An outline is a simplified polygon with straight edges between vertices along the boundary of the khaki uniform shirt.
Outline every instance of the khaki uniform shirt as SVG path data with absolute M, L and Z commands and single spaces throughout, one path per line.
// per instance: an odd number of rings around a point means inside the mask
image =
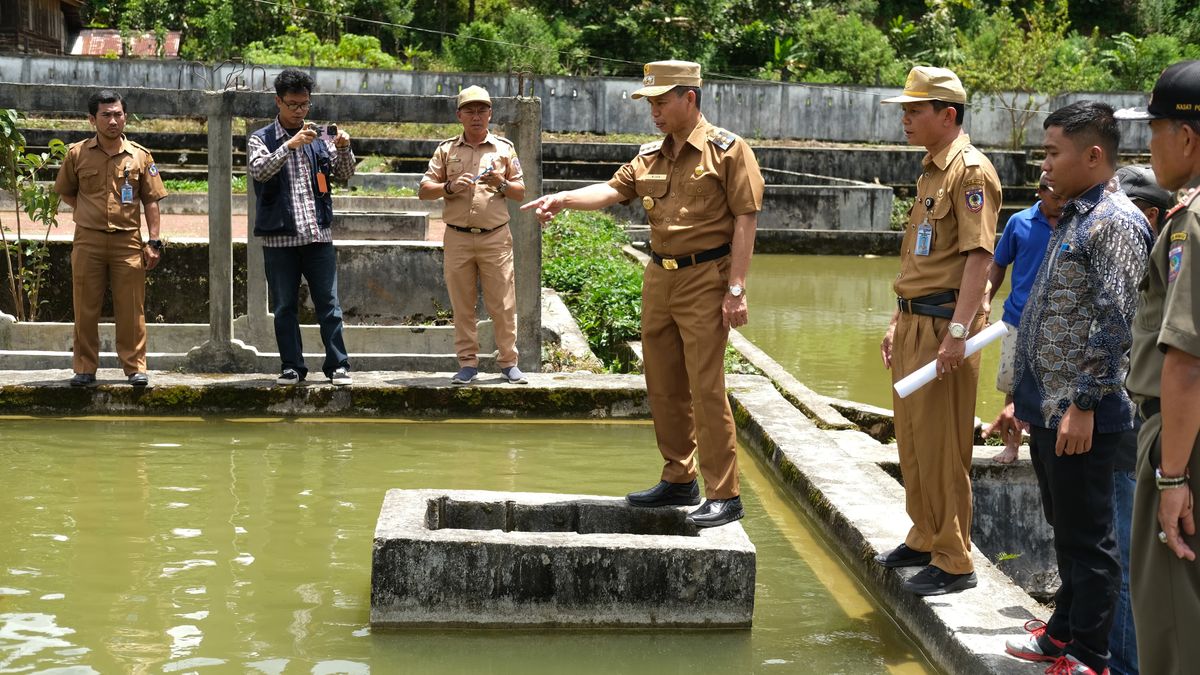
M 437 147 L 422 180 L 439 183 L 452 182 L 465 172 L 477 177 L 490 166 L 494 172 L 499 172 L 509 183 L 521 181 L 524 176 L 512 142 L 489 132 L 483 141 L 476 146 L 469 145 L 463 135 L 444 141 Z M 468 189 L 458 188 L 453 195 L 444 195 L 443 221 L 461 227 L 496 228 L 510 221 L 506 197 L 480 181 Z
M 637 157 L 620 168 L 608 183 L 628 201 L 638 197 L 645 208 L 651 228 L 651 248 L 661 256 L 672 257 L 693 254 L 719 247 L 732 241 L 735 216 L 756 213 L 762 209 L 764 185 L 755 156 L 744 140 L 723 129 L 710 125 L 703 115 L 681 148 L 675 148 L 672 136 L 642 146 Z
M 1141 399 L 1161 397 L 1161 375 L 1167 347 L 1175 348 L 1200 358 L 1200 269 L 1200 177 L 1188 184 L 1189 191 L 1170 213 L 1151 251 L 1146 273 L 1139 286 L 1139 305 L 1132 325 L 1133 339 L 1129 374 L 1126 383 L 1129 391 Z
M 108 231 L 121 230 L 139 230 L 141 225 L 141 206 L 164 199 L 167 193 L 150 152 L 139 144 L 123 138 L 120 150 L 110 157 L 100 146 L 96 136 L 71 145 L 63 161 L 54 186 L 55 192 L 62 196 L 75 196 L 74 221 L 77 227 Z M 121 204 L 121 191 L 126 179 L 126 172 L 135 197 L 130 204 Z
M 966 261 L 965 253 L 980 248 L 993 252 L 998 216 L 1001 205 L 1001 184 L 992 163 L 971 144 L 969 136 L 962 134 L 936 155 L 927 154 L 923 160 L 924 173 L 917 182 L 917 196 L 910 214 L 902 245 L 900 272 L 894 284 L 895 294 L 907 300 L 959 288 Z M 933 227 L 929 255 L 916 255 L 918 227 L 927 220 Z

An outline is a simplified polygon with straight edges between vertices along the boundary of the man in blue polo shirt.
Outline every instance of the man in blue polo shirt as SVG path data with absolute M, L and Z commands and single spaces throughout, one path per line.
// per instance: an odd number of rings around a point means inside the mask
M 998 244 L 988 273 L 989 287 L 987 298 L 988 307 L 1003 283 L 1009 266 L 1013 269 L 1010 293 L 1004 304 L 1002 319 L 1010 331 L 1002 340 L 1000 362 L 996 385 L 998 390 L 1006 394 L 1005 405 L 993 423 L 984 428 L 984 435 L 998 434 L 1005 442 L 1005 450 L 993 457 L 994 461 L 1005 464 L 1015 460 L 1025 426 L 1015 418 L 1012 394 L 1013 367 L 1017 341 L 1017 334 L 1022 312 L 1042 261 L 1052 232 L 1058 221 L 1065 201 L 1050 188 L 1043 172 L 1037 188 L 1038 201 L 1032 206 L 1012 216 L 1008 221 Z

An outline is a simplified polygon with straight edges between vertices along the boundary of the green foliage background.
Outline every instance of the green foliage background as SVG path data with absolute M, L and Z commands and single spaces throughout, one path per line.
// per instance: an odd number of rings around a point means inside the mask
M 595 0 L 238 0 L 124 0 L 94 0 L 84 5 L 85 19 L 92 25 L 120 28 L 126 34 L 183 30 L 182 57 L 215 62 L 234 57 L 256 63 L 375 68 L 507 72 L 516 67 L 540 74 L 640 76 L 643 62 L 680 57 L 700 62 L 711 79 L 730 76 L 804 82 L 897 85 L 913 64 L 953 66 L 975 92 L 1018 91 L 1049 93 L 1072 88 L 1145 90 L 1165 65 L 1181 58 L 1200 58 L 1200 5 L 1182 0 L 973 0 L 680 0 L 617 3 Z

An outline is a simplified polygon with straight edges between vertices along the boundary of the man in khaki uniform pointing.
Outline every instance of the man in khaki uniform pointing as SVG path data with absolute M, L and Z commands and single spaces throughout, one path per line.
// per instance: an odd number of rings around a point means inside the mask
M 697 527 L 719 526 L 742 518 L 735 445 L 735 427 L 725 391 L 723 358 L 729 329 L 747 323 L 746 282 L 764 186 L 754 154 L 744 140 L 708 122 L 700 112 L 702 79 L 699 64 L 682 61 L 662 61 L 645 65 L 643 85 L 631 97 L 648 99 L 654 124 L 667 137 L 642 146 L 637 157 L 620 168 L 609 182 L 541 197 L 521 207 L 535 210 L 543 223 L 565 208 L 592 210 L 637 199 L 644 208 L 651 227 L 652 263 L 644 270 L 642 328 L 646 382 L 658 446 L 664 460 L 660 483 L 647 490 L 628 494 L 630 504 L 649 507 L 699 504 L 696 452 L 705 485 L 706 503 L 688 516 Z
M 914 523 L 903 543 L 875 559 L 886 567 L 920 566 L 925 568 L 904 583 L 905 590 L 922 595 L 937 595 L 972 588 L 977 584 L 969 551 L 972 513 L 970 470 L 980 354 L 964 359 L 966 337 L 982 329 L 986 317 L 979 311 L 991 260 L 1001 199 L 999 179 L 990 161 L 973 146 L 961 127 L 967 97 L 958 76 L 945 68 L 913 67 L 901 96 L 882 101 L 903 105 L 902 124 L 909 144 L 928 149 L 902 244 L 900 271 L 894 284 L 899 303 L 880 347 L 884 366 L 891 369 L 894 382 L 936 359 L 939 379 L 903 399 L 894 394 L 895 428 L 901 470 L 906 493 L 906 511 Z

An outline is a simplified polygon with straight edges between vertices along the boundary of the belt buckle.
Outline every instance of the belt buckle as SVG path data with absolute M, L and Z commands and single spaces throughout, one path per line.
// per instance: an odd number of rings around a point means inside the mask
M 662 267 L 667 270 L 677 270 L 679 267 L 677 260 L 670 258 L 662 258 Z
M 476 227 L 473 227 L 469 228 L 470 233 L 475 234 L 479 234 L 483 232 L 484 231 L 480 228 Z

